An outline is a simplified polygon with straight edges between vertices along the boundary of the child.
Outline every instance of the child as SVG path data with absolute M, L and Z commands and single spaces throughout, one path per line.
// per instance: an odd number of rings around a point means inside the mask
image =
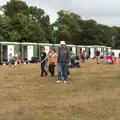
M 48 74 L 45 69 L 45 65 L 46 61 L 43 60 L 47 57 L 46 56 L 45 48 L 43 46 L 41 53 L 40 52 L 40 57 L 42 62 L 41 63 L 41 76 L 42 78 L 45 72 L 45 76 L 48 75 Z

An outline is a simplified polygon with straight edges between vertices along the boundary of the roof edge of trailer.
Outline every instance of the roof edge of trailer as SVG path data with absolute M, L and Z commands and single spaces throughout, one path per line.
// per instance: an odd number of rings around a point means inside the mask
M 2 44 L 21 44 L 18 42 L 0 42 Z
M 67 44 L 67 46 L 75 47 L 76 45 Z M 60 44 L 52 44 L 55 46 L 60 46 Z
M 66 46 L 70 46 L 75 47 L 77 45 L 73 45 L 69 44 Z
M 46 43 L 39 43 L 39 45 L 45 45 L 52 46 L 54 44 Z
M 78 45 L 75 47 L 87 47 L 84 45 Z
M 19 44 L 26 45 L 37 45 L 39 43 L 33 43 L 23 42 Z
M 90 45 L 92 46 L 84 46 L 90 48 L 95 46 Z

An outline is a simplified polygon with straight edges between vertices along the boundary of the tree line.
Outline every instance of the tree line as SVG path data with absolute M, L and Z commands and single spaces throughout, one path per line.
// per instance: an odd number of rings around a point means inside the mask
M 69 44 L 84 45 L 101 45 L 112 46 L 112 48 L 120 48 L 120 27 L 115 26 L 111 27 L 106 25 L 98 24 L 95 20 L 89 19 L 91 20 L 83 20 L 80 15 L 79 15 L 75 13 L 63 10 L 61 10 L 57 12 L 58 16 L 58 18 L 54 23 L 50 24 L 50 19 L 49 15 L 46 14 L 44 10 L 35 6 L 28 6 L 26 2 L 18 0 L 10 0 L 10 1 L 5 4 L 5 5 L 1 6 L 1 11 L 4 13 L 0 15 L 0 41 L 21 42 L 33 42 L 42 43 L 40 42 L 47 43 L 58 43 L 62 40 L 67 41 L 65 42 Z M 58 31 L 54 32 L 53 30 L 53 26 L 58 26 Z M 55 37 L 57 37 L 56 39 L 55 41 Z

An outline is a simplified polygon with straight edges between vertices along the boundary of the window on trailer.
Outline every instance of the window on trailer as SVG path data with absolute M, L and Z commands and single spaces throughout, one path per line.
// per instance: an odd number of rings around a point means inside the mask
M 88 55 L 90 59 L 91 54 L 91 50 L 92 49 L 88 48 Z
M 28 56 L 27 58 L 28 54 L 27 46 L 23 46 L 23 60 L 28 60 Z
M 80 55 L 82 51 L 82 48 L 80 48 Z
M 3 48 L 2 47 L 3 53 L 3 61 L 8 61 L 7 49 L 7 45 L 2 46 Z
M 72 47 L 70 47 L 70 51 L 72 52 Z

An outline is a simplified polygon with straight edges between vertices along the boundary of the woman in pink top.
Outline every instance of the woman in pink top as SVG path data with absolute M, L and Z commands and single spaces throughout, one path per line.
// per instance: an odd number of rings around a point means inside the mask
M 110 54 L 107 58 L 107 63 L 110 64 L 114 64 L 113 58 Z

